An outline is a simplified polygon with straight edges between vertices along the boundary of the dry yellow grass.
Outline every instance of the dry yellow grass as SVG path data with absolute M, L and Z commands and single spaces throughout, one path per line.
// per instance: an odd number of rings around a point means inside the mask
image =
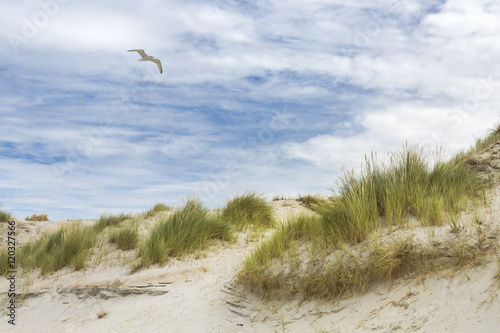
M 33 214 L 32 216 L 28 216 L 24 219 L 27 221 L 49 221 L 48 216 L 48 214 L 38 214 L 40 215 Z

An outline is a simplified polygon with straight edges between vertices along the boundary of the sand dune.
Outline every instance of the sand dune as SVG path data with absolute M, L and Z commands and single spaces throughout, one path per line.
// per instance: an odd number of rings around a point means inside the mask
M 130 267 L 118 261 L 104 261 L 82 272 L 65 269 L 41 279 L 34 273 L 20 275 L 23 303 L 17 310 L 16 326 L 8 325 L 6 315 L 0 322 L 0 331 L 5 332 L 302 332 L 500 332 L 500 278 L 496 276 L 499 270 L 498 247 L 500 232 L 500 213 L 499 158 L 491 159 L 492 154 L 498 156 L 499 143 L 486 149 L 480 157 L 490 162 L 483 163 L 480 172 L 491 175 L 495 184 L 489 195 L 490 202 L 479 212 L 485 218 L 481 228 L 488 252 L 480 263 L 458 272 L 444 272 L 439 275 L 432 275 L 423 279 L 405 278 L 379 284 L 362 294 L 348 296 L 335 301 L 313 300 L 280 300 L 266 301 L 245 291 L 233 281 L 240 263 L 260 240 L 247 233 L 240 234 L 237 242 L 179 260 L 173 259 L 163 267 L 155 266 L 132 273 Z M 55 228 L 59 223 L 19 221 L 20 240 L 24 241 L 41 233 L 44 228 Z M 289 212 L 308 211 L 295 200 L 279 200 L 271 203 L 282 220 Z M 436 234 L 445 238 L 455 237 L 446 226 L 436 228 Z M 8 290 L 8 280 L 0 279 L 0 291 Z M 2 304 L 6 304 L 7 294 L 2 293 Z M 83 221 L 89 225 L 95 221 Z

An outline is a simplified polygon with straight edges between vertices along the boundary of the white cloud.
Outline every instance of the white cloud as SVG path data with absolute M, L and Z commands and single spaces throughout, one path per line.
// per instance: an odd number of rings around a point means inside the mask
M 338 0 L 230 2 L 180 1 L 148 1 L 122 2 L 68 2 L 45 10 L 38 2 L 5 2 L 0 13 L 3 24 L 0 45 L 2 85 L 7 88 L 0 92 L 0 132 L 9 134 L 0 138 L 0 202 L 16 214 L 26 215 L 33 210 L 46 211 L 58 217 L 94 217 L 103 210 L 141 209 L 159 200 L 180 201 L 182 196 L 212 188 L 212 195 L 205 196 L 211 205 L 223 203 L 227 196 L 248 189 L 274 194 L 322 192 L 331 187 L 341 165 L 357 168 L 372 149 L 382 154 L 399 149 L 406 141 L 430 148 L 439 144 L 452 152 L 464 147 L 499 121 L 497 107 L 500 100 L 500 6 L 494 2 L 457 0 L 363 1 L 347 2 Z M 137 55 L 125 52 L 131 48 L 142 48 L 163 61 L 164 75 L 159 75 L 154 64 L 137 62 Z M 64 171 L 63 183 L 58 182 L 54 168 Z M 277 115 L 282 118 L 280 126 L 274 126 Z M 226 171 L 236 164 L 238 172 Z

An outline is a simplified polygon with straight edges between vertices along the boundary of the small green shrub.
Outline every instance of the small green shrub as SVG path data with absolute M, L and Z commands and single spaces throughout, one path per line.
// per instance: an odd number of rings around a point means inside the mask
M 258 195 L 253 192 L 248 192 L 242 195 L 237 196 L 227 202 L 226 208 L 223 210 L 222 219 L 228 222 L 239 230 L 242 230 L 252 225 L 253 226 L 268 228 L 274 226 L 274 217 L 272 208 L 261 195 Z
M 156 263 L 163 263 L 167 261 L 169 257 L 179 256 L 203 248 L 207 244 L 210 239 L 215 239 L 230 240 L 232 235 L 231 226 L 227 222 L 222 220 L 215 216 L 210 216 L 208 210 L 200 203 L 196 200 L 190 199 L 186 203 L 181 209 L 174 212 L 171 216 L 160 219 L 150 232 L 149 237 L 140 247 L 140 254 L 142 266 L 146 266 Z

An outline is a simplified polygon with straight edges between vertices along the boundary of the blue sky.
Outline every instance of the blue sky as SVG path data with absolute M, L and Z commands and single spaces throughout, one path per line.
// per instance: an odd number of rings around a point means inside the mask
M 468 146 L 499 122 L 500 80 L 500 5 L 495 1 L 438 0 L 416 1 L 340 1 L 336 0 L 286 1 L 136 1 L 6 0 L 0 15 L 0 205 L 19 218 L 36 213 L 48 213 L 51 219 L 94 218 L 103 213 L 144 211 L 158 201 L 178 205 L 185 196 L 197 194 L 210 207 L 223 206 L 228 198 L 248 189 L 269 196 L 314 193 L 329 194 L 342 166 L 359 169 L 365 154 L 375 151 L 381 156 L 400 149 L 405 143 L 422 145 L 429 152 L 443 146 L 449 155 Z M 164 73 L 160 76 L 154 63 L 137 62 L 139 55 L 125 50 L 141 48 L 162 61 Z

